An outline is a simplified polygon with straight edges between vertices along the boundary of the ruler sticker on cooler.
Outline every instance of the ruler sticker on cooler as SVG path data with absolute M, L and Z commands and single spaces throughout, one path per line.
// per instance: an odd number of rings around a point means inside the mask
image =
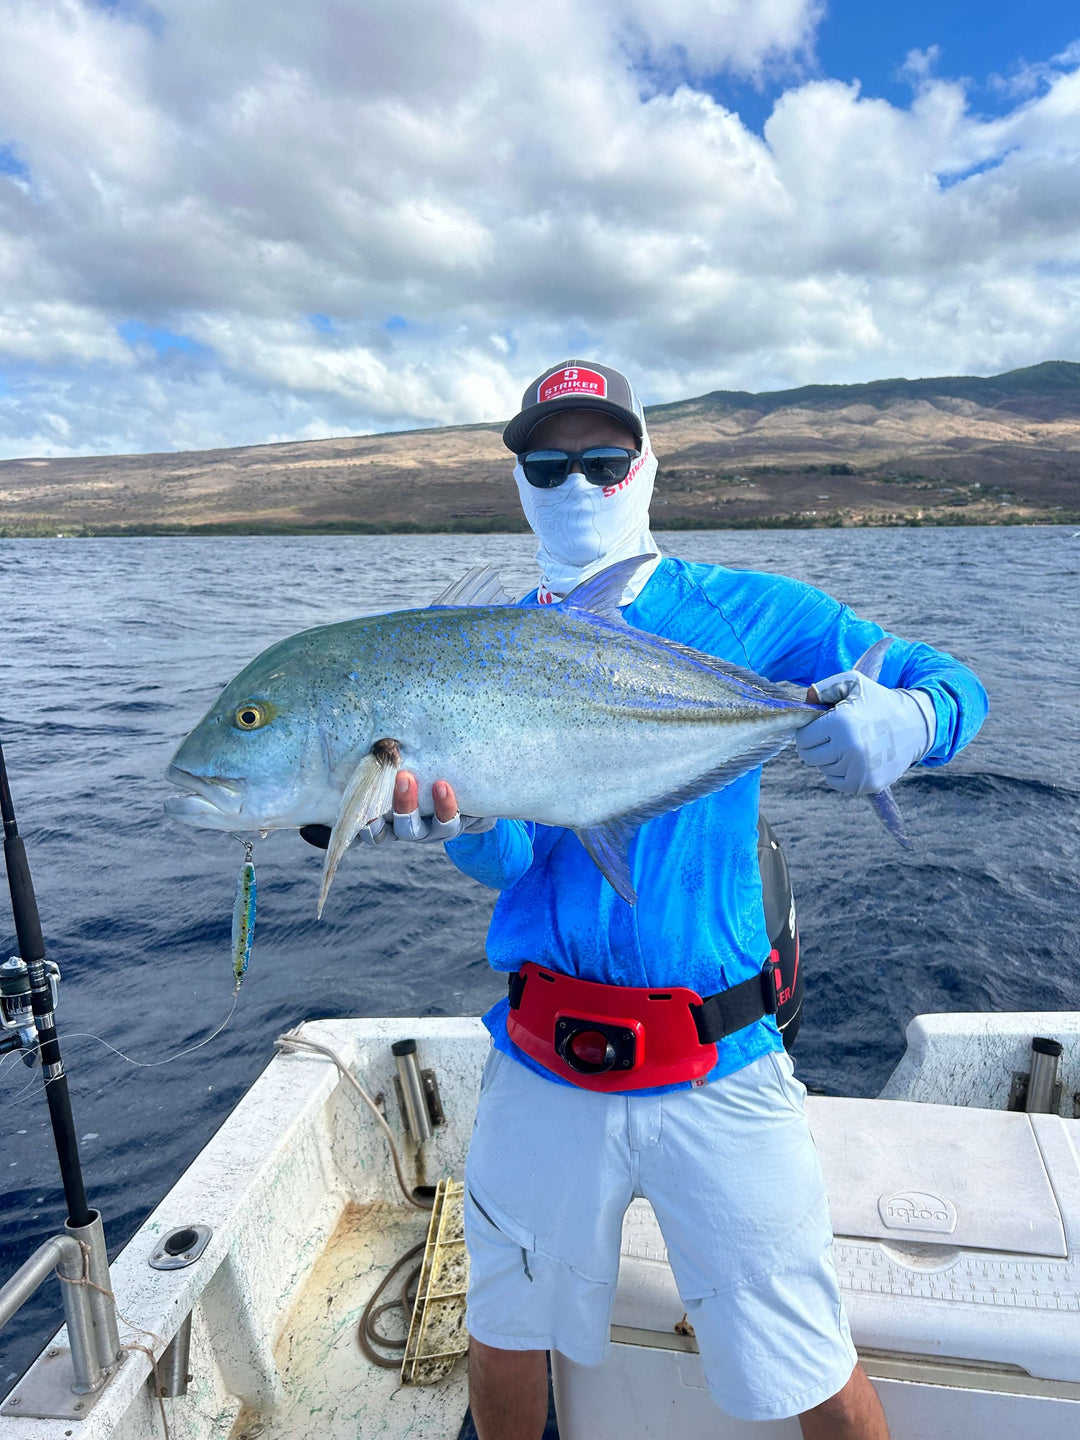
M 912 1255 L 910 1265 L 893 1258 L 883 1247 L 837 1239 L 834 1243 L 834 1262 L 842 1290 L 852 1293 L 873 1294 L 1011 1309 L 1032 1309 L 1080 1313 L 1080 1267 L 1065 1261 L 1011 1259 L 968 1251 L 944 1251 L 935 1259 L 929 1246 Z

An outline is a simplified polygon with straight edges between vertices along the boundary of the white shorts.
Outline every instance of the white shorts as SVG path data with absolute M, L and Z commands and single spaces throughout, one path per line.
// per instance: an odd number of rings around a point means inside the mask
M 550 1082 L 495 1049 L 485 1066 L 476 1125 L 466 1168 L 466 1238 L 471 1262 L 467 1320 L 469 1333 L 488 1346 L 509 1350 L 552 1349 L 583 1365 L 599 1365 L 607 1354 L 619 1263 L 622 1217 L 632 1197 L 650 1201 L 664 1236 L 675 1280 L 695 1331 L 709 1388 L 720 1407 L 741 1420 L 779 1419 L 806 1411 L 840 1391 L 857 1360 L 831 1259 L 832 1237 L 822 1171 L 804 1113 L 805 1088 L 795 1079 L 788 1055 L 775 1051 L 706 1086 L 654 1096 L 608 1095 Z

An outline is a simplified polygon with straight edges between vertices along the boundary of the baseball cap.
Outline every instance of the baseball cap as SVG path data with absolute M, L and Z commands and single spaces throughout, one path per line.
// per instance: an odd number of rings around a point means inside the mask
M 506 447 L 516 454 L 523 453 L 531 430 L 547 416 L 564 410 L 580 408 L 600 411 L 611 415 L 627 425 L 640 445 L 644 432 L 643 410 L 629 381 L 617 370 L 593 361 L 567 360 L 547 370 L 528 386 L 522 398 L 521 410 L 505 427 L 502 438 Z

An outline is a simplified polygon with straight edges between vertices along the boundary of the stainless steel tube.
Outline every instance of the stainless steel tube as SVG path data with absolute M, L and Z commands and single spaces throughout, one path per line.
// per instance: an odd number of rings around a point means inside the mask
M 1028 1113 L 1056 1113 L 1056 1106 L 1060 1060 L 1063 1050 L 1062 1044 L 1054 1039 L 1036 1036 L 1032 1041 L 1031 1066 L 1025 1108 Z
M 100 1212 L 92 1210 L 90 1224 L 78 1227 L 65 1225 L 66 1232 L 87 1245 L 89 1250 L 88 1276 L 96 1288 L 87 1288 L 93 1323 L 95 1343 L 99 1362 L 103 1369 L 110 1369 L 122 1355 L 116 1317 L 115 1302 L 111 1297 L 111 1284 L 104 1231 Z
M 0 1290 L 0 1328 L 4 1325 L 36 1291 L 55 1269 L 68 1280 L 79 1281 L 83 1278 L 83 1249 L 71 1234 L 53 1237 L 40 1246 Z M 60 1281 L 74 1373 L 73 1391 L 80 1394 L 94 1391 L 103 1384 L 104 1376 L 98 1358 L 87 1286 Z
M 414 1039 L 405 1039 L 391 1045 L 401 1086 L 407 1126 L 412 1137 L 418 1145 L 426 1142 L 433 1133 L 416 1052 L 416 1043 Z
M 192 1316 L 189 1311 L 173 1339 L 166 1348 L 152 1373 L 152 1381 L 157 1387 L 156 1394 L 165 1397 L 183 1396 L 187 1392 L 189 1376 L 188 1371 L 189 1364 Z

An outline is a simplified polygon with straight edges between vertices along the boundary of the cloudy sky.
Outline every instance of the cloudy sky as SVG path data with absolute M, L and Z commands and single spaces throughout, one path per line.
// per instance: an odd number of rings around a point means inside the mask
M 572 354 L 614 362 L 633 376 L 647 403 L 722 388 L 759 389 L 905 374 L 990 373 L 1048 358 L 1080 359 L 1080 15 L 1075 0 L 915 0 L 889 6 L 846 0 L 315 0 L 0 0 L 0 457 L 191 448 L 501 418 L 515 410 L 523 386 L 541 367 Z

